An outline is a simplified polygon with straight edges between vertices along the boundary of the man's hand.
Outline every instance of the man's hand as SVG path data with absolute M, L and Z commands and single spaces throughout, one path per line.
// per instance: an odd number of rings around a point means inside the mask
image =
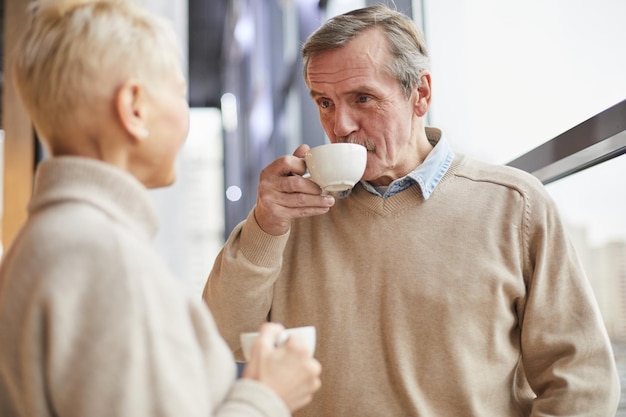
M 306 170 L 306 166 L 303 158 L 305 153 L 309 149 L 309 145 L 302 145 L 296 149 L 293 155 L 287 155 L 277 159 L 262 170 L 259 179 L 257 198 L 254 214 L 257 222 L 263 231 L 269 234 L 278 236 L 287 232 L 290 227 L 291 219 L 319 215 L 326 213 L 335 203 L 334 197 L 327 195 L 322 195 L 322 190 L 310 180 L 302 177 Z

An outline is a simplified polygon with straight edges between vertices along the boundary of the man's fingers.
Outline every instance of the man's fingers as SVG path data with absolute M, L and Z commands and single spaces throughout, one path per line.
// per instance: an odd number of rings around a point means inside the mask
M 292 175 L 290 176 L 283 176 L 277 178 L 276 187 L 277 191 L 284 193 L 301 193 L 317 195 L 321 194 L 321 189 L 315 183 L 310 180 L 299 175 Z
M 305 153 L 310 149 L 309 145 L 305 144 L 302 144 L 294 151 L 293 155 L 300 158 L 304 158 Z
M 293 175 L 301 175 L 305 173 L 306 169 L 306 165 L 303 158 L 293 155 L 286 155 L 277 159 L 261 171 L 261 178 L 277 176 L 278 177 L 287 177 Z

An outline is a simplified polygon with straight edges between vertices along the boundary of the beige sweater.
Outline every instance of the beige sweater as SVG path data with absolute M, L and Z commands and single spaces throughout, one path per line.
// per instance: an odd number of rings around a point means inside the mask
M 617 406 L 619 385 L 611 347 L 591 290 L 553 204 L 540 183 L 532 176 L 511 168 L 487 165 L 457 155 L 435 192 L 425 202 L 417 185 L 384 200 L 358 186 L 325 215 L 294 220 L 289 234 L 277 237 L 264 234 L 252 215 L 235 229 L 218 257 L 204 293 L 219 328 L 233 350 L 239 351 L 238 332 L 256 329 L 266 318 L 290 326 L 314 325 L 319 329 L 316 356 L 323 365 L 322 388 L 311 405 L 295 415 L 302 417 L 392 417 L 407 416 L 436 417 L 590 416 L 613 417 Z
M 39 166 L 27 222 L 3 260 L 0 271 L 0 417 L 93 417 L 290 416 L 284 404 L 269 388 L 249 380 L 237 380 L 234 360 L 203 303 L 183 291 L 153 250 L 150 241 L 156 232 L 157 218 L 150 197 L 142 185 L 127 174 L 103 163 L 79 158 L 52 158 Z

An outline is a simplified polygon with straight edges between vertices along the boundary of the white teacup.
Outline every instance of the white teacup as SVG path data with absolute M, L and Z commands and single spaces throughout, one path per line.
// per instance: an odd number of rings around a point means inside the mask
M 314 355 L 316 343 L 316 330 L 315 326 L 305 326 L 303 327 L 299 327 L 284 329 L 279 336 L 276 345 L 279 346 L 285 343 L 289 338 L 293 336 L 298 338 L 304 342 L 308 348 L 311 355 Z M 259 332 L 248 332 L 240 334 L 240 341 L 244 357 L 248 362 L 251 347 L 255 339 L 259 336 Z
M 309 149 L 305 154 L 305 162 L 310 175 L 310 179 L 326 192 L 339 192 L 351 189 L 361 178 L 365 170 L 367 159 L 367 151 L 365 147 L 359 144 L 347 143 L 336 143 L 317 146 Z

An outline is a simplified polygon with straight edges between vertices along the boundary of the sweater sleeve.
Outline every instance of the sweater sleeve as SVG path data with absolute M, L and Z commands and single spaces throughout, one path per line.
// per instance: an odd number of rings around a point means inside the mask
M 44 294 L 40 315 L 46 334 L 47 346 L 44 363 L 50 402 L 56 414 L 68 417 L 130 416 L 137 417 L 148 416 L 223 417 L 246 416 L 290 416 L 289 412 L 282 400 L 268 388 L 254 381 L 237 381 L 234 361 L 204 305 L 183 292 L 158 259 L 141 246 L 125 245 L 118 251 L 100 247 L 94 251 L 88 244 L 69 252 L 57 271 L 53 266 L 47 272 L 50 285 Z
M 253 210 L 246 220 L 235 228 L 216 259 L 214 266 L 209 276 L 202 296 L 210 308 L 220 332 L 239 360 L 244 360 L 240 349 L 239 336 L 241 332 L 258 330 L 259 326 L 268 319 L 273 297 L 273 287 L 281 268 L 283 253 L 289 234 L 274 236 L 265 233 L 256 222 Z
M 542 187 L 534 187 L 526 193 L 526 211 L 524 233 L 525 278 L 527 287 L 526 301 L 520 312 L 522 361 L 529 384 L 537 396 L 533 404 L 531 416 L 614 416 L 619 396 L 619 383 L 611 345 L 590 285 L 557 212 L 556 206 Z
M 239 379 L 235 383 L 231 392 L 216 412 L 215 417 L 261 416 L 265 417 L 286 416 L 291 416 L 284 402 L 272 391 L 267 387 L 257 382 L 247 379 Z

